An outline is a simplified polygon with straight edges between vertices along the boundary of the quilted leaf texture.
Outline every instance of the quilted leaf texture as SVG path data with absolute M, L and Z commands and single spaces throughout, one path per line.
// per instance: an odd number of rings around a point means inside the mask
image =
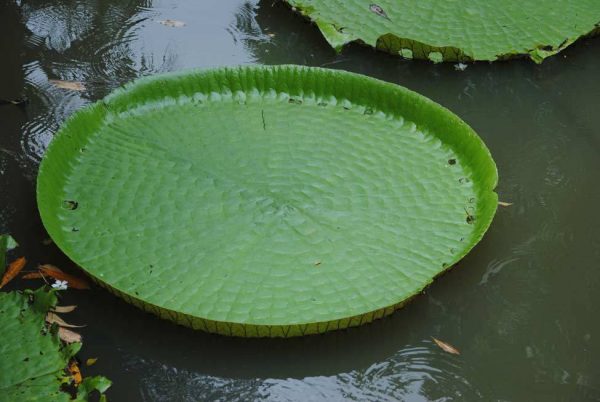
M 348 42 L 359 41 L 382 50 L 408 58 L 428 59 L 435 62 L 446 61 L 467 61 L 482 60 L 491 61 L 526 55 L 537 63 L 565 48 L 581 37 L 590 34 L 597 34 L 600 23 L 600 2 L 596 0 L 368 0 L 285 0 L 295 9 L 315 22 L 328 42 L 338 51 Z
M 205 71 L 189 71 L 140 79 L 73 116 L 55 136 L 40 167 L 38 181 L 38 205 L 44 224 L 57 245 L 99 283 L 138 307 L 192 328 L 234 336 L 297 336 L 359 325 L 389 314 L 427 286 L 433 278 L 459 260 L 481 239 L 491 222 L 497 207 L 497 170 L 487 148 L 469 126 L 443 107 L 407 89 L 367 77 L 340 71 L 294 66 L 228 68 Z

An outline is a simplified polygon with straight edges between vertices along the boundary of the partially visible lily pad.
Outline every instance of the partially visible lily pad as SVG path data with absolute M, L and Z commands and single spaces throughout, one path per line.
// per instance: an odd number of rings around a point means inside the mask
M 59 339 L 56 326 L 51 327 L 45 324 L 46 313 L 57 304 L 56 292 L 42 289 L 35 291 L 0 293 L 0 365 L 0 401 L 51 401 L 56 402 L 72 400 L 70 394 L 62 390 L 61 386 L 66 380 L 65 367 L 81 346 L 80 342 L 64 346 Z M 101 377 L 91 377 L 77 395 L 77 400 L 86 400 L 89 393 L 96 389 L 103 392 L 111 382 Z
M 597 33 L 600 25 L 600 0 L 494 0 L 449 1 L 427 0 L 302 0 L 285 0 L 295 9 L 315 22 L 328 42 L 338 51 L 347 43 L 358 41 L 391 53 L 410 58 L 427 59 L 435 62 L 446 61 L 468 61 L 483 60 L 490 61 L 520 56 L 527 56 L 537 63 L 567 47 L 582 36 Z

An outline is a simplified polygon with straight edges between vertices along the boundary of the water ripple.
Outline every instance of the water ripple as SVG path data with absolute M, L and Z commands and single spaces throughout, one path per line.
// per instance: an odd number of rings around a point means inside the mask
M 128 361 L 138 369 L 142 368 L 149 375 L 142 379 L 140 392 L 146 401 L 194 401 L 199 398 L 216 401 L 225 400 L 232 401 L 263 400 L 283 402 L 288 401 L 343 401 L 347 400 L 362 401 L 396 401 L 400 400 L 423 401 L 478 400 L 482 397 L 480 392 L 469 383 L 467 371 L 460 356 L 451 355 L 440 350 L 430 340 L 424 340 L 418 345 L 404 348 L 386 360 L 373 364 L 369 367 L 331 376 L 319 376 L 299 378 L 271 379 L 247 378 L 228 378 L 213 376 L 175 368 L 156 362 L 133 358 Z
M 68 6 L 60 4 L 51 5 L 37 9 L 32 7 L 25 3 L 22 8 L 23 15 L 27 27 L 33 35 L 30 38 L 29 44 L 34 46 L 39 45 L 43 42 L 48 49 L 63 52 L 71 47 L 73 42 L 82 38 L 88 31 L 92 25 L 93 19 L 93 14 L 84 5 L 80 4 L 73 6 Z
M 37 164 L 40 160 L 54 134 L 65 119 L 88 102 L 83 93 L 63 90 L 55 87 L 48 80 L 46 73 L 39 62 L 35 61 L 24 66 L 26 92 L 30 101 L 28 108 L 29 119 L 22 127 L 22 147 L 27 158 Z

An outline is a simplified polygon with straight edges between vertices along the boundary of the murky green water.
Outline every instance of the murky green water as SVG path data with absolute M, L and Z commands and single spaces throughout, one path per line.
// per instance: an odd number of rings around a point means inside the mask
M 65 303 L 80 305 L 69 321 L 89 324 L 82 330 L 85 342 L 81 357 L 99 357 L 98 363 L 84 372 L 107 375 L 115 382 L 108 395 L 114 401 L 274 400 L 441 401 L 600 401 L 600 185 L 600 38 L 585 40 L 539 66 L 523 61 L 471 65 L 463 73 L 452 66 L 405 61 L 355 45 L 337 56 L 326 44 L 315 28 L 272 1 L 91 1 L 4 1 L 0 7 L 1 79 L 0 98 L 29 97 L 27 108 L 0 105 L 0 232 L 12 232 L 32 263 L 52 263 L 68 269 L 72 266 L 54 245 L 44 245 L 45 234 L 34 203 L 36 168 L 54 132 L 68 115 L 135 77 L 186 68 L 251 63 L 268 64 L 293 63 L 344 69 L 395 82 L 422 93 L 454 111 L 476 129 L 492 151 L 500 171 L 499 197 L 515 205 L 500 209 L 488 235 L 467 258 L 404 309 L 384 320 L 356 329 L 319 336 L 287 340 L 255 340 L 231 339 L 192 331 L 147 315 L 101 290 L 65 292 Z M 55 89 L 47 79 L 82 80 L 88 88 L 83 93 Z M 462 350 L 460 357 L 444 353 L 431 342 L 431 335 L 449 342 Z M 157 22 L 166 19 L 184 20 L 186 27 L 172 29 Z

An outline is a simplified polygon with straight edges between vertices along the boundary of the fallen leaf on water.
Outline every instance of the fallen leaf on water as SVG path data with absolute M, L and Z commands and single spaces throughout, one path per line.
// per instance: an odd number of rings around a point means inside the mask
M 24 274 L 22 277 L 22 279 L 38 279 L 43 278 L 43 275 L 39 272 L 29 272 L 31 273 Z
M 86 361 L 86 366 L 93 366 L 91 365 L 95 364 L 98 359 L 96 358 L 88 358 Z
M 81 289 L 89 289 L 89 285 L 87 281 L 83 279 L 66 273 L 54 266 L 49 264 L 39 265 L 39 270 L 45 275 L 47 275 L 57 280 L 67 281 L 70 288 Z
M 85 91 L 85 86 L 82 82 L 74 81 L 53 80 L 49 80 L 49 82 L 58 88 L 76 91 Z
M 56 313 L 68 313 L 73 311 L 78 307 L 75 305 L 71 305 L 67 306 L 55 306 L 53 310 Z
M 16 277 L 26 264 L 26 260 L 24 257 L 20 257 L 9 265 L 4 274 L 0 283 L 0 289 L 4 286 L 9 282 Z
M 46 321 L 50 324 L 56 323 L 57 324 L 61 327 L 72 328 L 80 328 L 86 326 L 84 325 L 74 325 L 66 323 L 64 320 L 54 313 L 52 312 L 48 312 L 46 316 Z
M 165 26 L 177 28 L 184 27 L 186 24 L 182 21 L 175 20 L 171 19 L 168 19 L 164 20 L 158 20 L 157 22 Z
M 371 11 L 379 16 L 387 19 L 390 20 L 390 19 L 387 14 L 382 7 L 376 4 L 370 4 L 369 8 L 370 10 Z
M 509 202 L 498 201 L 498 205 L 504 207 L 508 207 L 513 205 L 513 203 Z
M 58 334 L 61 340 L 66 343 L 70 344 L 71 343 L 79 342 L 83 341 L 81 335 L 75 332 L 63 327 L 59 327 L 58 332 Z
M 82 377 L 81 372 L 77 363 L 75 360 L 71 360 L 68 367 L 68 370 L 73 380 L 75 386 L 78 386 L 82 381 Z
M 439 347 L 443 350 L 448 353 L 459 355 L 460 355 L 460 353 L 456 348 L 451 345 L 436 338 L 432 337 L 433 340 L 436 344 Z

